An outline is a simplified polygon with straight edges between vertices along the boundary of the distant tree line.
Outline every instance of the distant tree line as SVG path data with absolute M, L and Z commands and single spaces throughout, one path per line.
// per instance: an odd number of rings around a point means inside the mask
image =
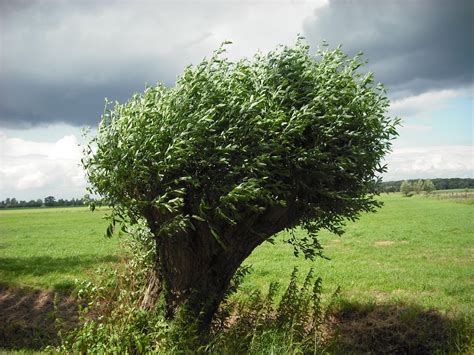
M 404 191 L 412 192 L 416 193 L 422 191 L 442 190 L 474 188 L 474 178 L 435 178 L 437 179 L 425 180 L 416 179 L 393 181 L 380 182 L 378 186 L 380 192 L 400 192 L 405 193 Z M 48 196 L 43 199 L 29 200 L 18 200 L 15 198 L 7 198 L 0 202 L 0 209 L 8 208 L 39 207 L 56 207 L 79 206 L 84 206 L 89 204 L 89 202 L 94 201 L 96 205 L 101 205 L 101 200 L 93 199 L 88 195 L 83 196 L 82 198 L 62 199 L 57 199 L 53 196 Z M 402 192 L 402 184 L 405 185 Z M 431 188 L 431 183 L 435 187 Z
M 429 180 L 433 183 L 435 190 L 446 190 L 455 189 L 474 188 L 474 179 L 470 178 L 438 178 Z M 397 192 L 401 191 L 401 187 L 404 180 L 399 181 L 392 181 L 382 182 L 379 184 L 379 188 L 380 192 Z M 405 180 L 409 184 L 413 186 L 418 183 L 419 179 L 413 179 L 409 180 Z
M 30 207 L 28 208 L 37 207 L 65 207 L 84 206 L 88 204 L 92 199 L 87 195 L 81 198 L 63 199 L 57 199 L 53 196 L 48 196 L 43 199 L 29 200 L 30 201 L 22 200 L 18 200 L 15 198 L 7 198 L 0 202 L 0 208 L 21 208 Z M 94 200 L 97 205 L 101 201 Z

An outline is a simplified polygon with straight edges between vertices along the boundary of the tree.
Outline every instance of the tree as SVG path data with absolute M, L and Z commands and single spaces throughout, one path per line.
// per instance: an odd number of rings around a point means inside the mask
M 403 181 L 400 187 L 400 191 L 403 195 L 407 196 L 412 190 L 413 192 L 413 188 L 412 184 L 405 180 L 406 181 Z
M 308 232 L 306 236 L 289 238 L 295 249 L 310 259 L 322 253 L 316 234 L 322 227 L 340 235 L 344 219 L 355 220 L 361 211 L 373 211 L 381 204 L 373 198 L 378 175 L 387 169 L 380 161 L 390 148 L 399 121 L 385 116 L 389 103 L 382 86 L 374 85 L 373 74 L 362 75 L 358 70 L 362 64 L 360 57 L 348 58 L 339 48 L 334 50 L 323 49 L 313 56 L 302 39 L 293 47 L 283 47 L 266 55 L 258 54 L 254 58 L 231 62 L 226 58 L 223 46 L 209 59 L 186 69 L 172 89 L 159 84 L 133 96 L 127 103 L 106 107 L 96 136 L 90 143 L 83 160 L 92 188 L 90 192 L 103 196 L 113 208 L 108 234 L 117 220 L 133 224 L 145 220 L 155 244 L 156 256 L 148 287 L 143 297 L 142 308 L 153 308 L 159 298 L 163 300 L 166 316 L 171 319 L 180 313 L 197 323 L 199 329 L 205 332 L 237 269 L 256 247 L 280 231 L 300 226 Z
M 413 192 L 414 190 L 416 194 L 420 194 L 423 189 L 423 180 L 420 179 L 413 183 L 412 188 L 413 186 Z
M 432 181 L 430 180 L 424 180 L 423 183 L 423 191 L 430 193 L 435 190 L 435 187 Z
M 55 205 L 56 201 L 54 197 L 53 196 L 49 196 L 44 198 L 44 205 L 50 207 Z

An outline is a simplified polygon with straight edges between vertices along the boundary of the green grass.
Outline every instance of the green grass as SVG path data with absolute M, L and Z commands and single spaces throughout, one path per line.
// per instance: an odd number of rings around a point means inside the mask
M 474 274 L 474 206 L 457 203 L 453 201 L 430 199 L 423 196 L 403 197 L 398 193 L 380 197 L 386 205 L 376 213 L 363 215 L 359 221 L 348 224 L 344 235 L 339 237 L 325 233 L 321 233 L 321 242 L 325 249 L 325 253 L 331 260 L 317 259 L 314 263 L 292 257 L 292 248 L 282 242 L 286 234 L 281 235 L 276 247 L 267 243 L 256 249 L 247 262 L 253 265 L 254 273 L 249 276 L 243 287 L 257 286 L 263 289 L 269 282 L 274 281 L 286 284 L 292 267 L 296 264 L 304 272 L 311 266 L 323 279 L 326 294 L 331 292 L 339 285 L 344 295 L 353 301 L 372 302 L 391 302 L 416 304 L 424 307 L 473 316 Z
M 99 210 L 92 213 L 86 208 L 48 208 L 8 210 L 0 212 L 0 283 L 7 286 L 17 286 L 24 287 L 62 289 L 73 286 L 75 279 L 86 279 L 100 265 L 112 263 L 118 261 L 118 240 L 103 237 L 107 222 L 103 220 L 104 210 Z
M 343 293 L 351 299 L 359 301 L 389 301 L 412 302 L 427 307 L 472 314 L 474 289 L 474 206 L 446 200 L 431 199 L 421 196 L 406 198 L 398 194 L 381 197 L 386 205 L 376 213 L 363 215 L 359 221 L 348 224 L 344 235 L 339 237 L 323 232 L 320 239 L 330 260 L 318 259 L 313 262 L 294 257 L 292 247 L 283 242 L 287 234 L 282 233 L 278 236 L 276 246 L 266 243 L 256 249 L 247 262 L 253 265 L 253 273 L 248 276 L 242 287 L 266 289 L 270 282 L 275 281 L 286 284 L 294 266 L 299 266 L 302 274 L 312 267 L 323 279 L 326 294 L 341 286 Z M 89 212 L 86 208 L 64 208 L 44 209 L 0 211 L 0 282 L 8 285 L 44 288 L 62 288 L 70 286 L 76 279 L 87 279 L 98 266 L 118 261 L 118 238 L 107 239 L 102 237 L 107 223 L 102 219 L 104 211 Z
M 362 215 L 359 221 L 348 224 L 344 235 L 340 238 L 323 231 L 319 237 L 330 260 L 318 259 L 313 262 L 294 257 L 292 247 L 284 243 L 287 233 L 281 233 L 276 239 L 276 245 L 265 243 L 254 251 L 245 264 L 253 264 L 253 271 L 242 284 L 242 291 L 260 289 L 265 292 L 270 282 L 279 282 L 285 288 L 295 265 L 299 268 L 301 277 L 312 267 L 323 280 L 323 294 L 326 298 L 340 285 L 342 293 L 334 319 L 341 335 L 335 344 L 336 354 L 359 349 L 361 353 L 385 349 L 387 344 L 400 345 L 411 339 L 416 344 L 433 343 L 433 349 L 445 349 L 456 352 L 469 346 L 471 339 L 458 340 L 460 335 L 470 337 L 468 330 L 474 318 L 474 205 L 419 195 L 408 198 L 397 193 L 380 197 L 386 205 L 375 213 Z M 121 251 L 119 238 L 106 239 L 103 235 L 107 224 L 103 219 L 105 209 L 91 213 L 87 208 L 43 208 L 0 211 L 0 292 L 3 286 L 7 294 L 17 294 L 7 288 L 27 287 L 58 290 L 72 287 L 75 279 L 91 279 L 98 267 L 118 263 Z M 246 298 L 243 292 L 234 297 Z

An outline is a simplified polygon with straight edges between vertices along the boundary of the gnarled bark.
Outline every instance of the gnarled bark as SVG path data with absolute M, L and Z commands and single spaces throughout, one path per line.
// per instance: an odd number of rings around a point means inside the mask
M 151 271 L 149 277 L 148 281 L 148 285 L 143 297 L 140 305 L 142 309 L 151 310 L 155 307 L 161 293 L 163 285 L 161 281 L 159 272 L 155 266 Z
M 219 243 L 212 234 L 206 222 L 195 222 L 195 231 L 164 238 L 156 237 L 157 247 L 157 256 L 155 264 L 155 270 L 151 276 L 142 303 L 143 308 L 151 309 L 155 306 L 159 296 L 163 297 L 166 317 L 172 320 L 183 307 L 191 320 L 196 321 L 200 332 L 206 332 L 219 305 L 225 295 L 231 280 L 237 269 L 256 247 L 271 236 L 289 225 L 297 219 L 296 209 L 291 206 L 285 208 L 277 207 L 268 211 L 251 222 L 255 223 L 255 227 L 249 227 L 249 220 L 245 225 L 235 226 L 223 233 Z

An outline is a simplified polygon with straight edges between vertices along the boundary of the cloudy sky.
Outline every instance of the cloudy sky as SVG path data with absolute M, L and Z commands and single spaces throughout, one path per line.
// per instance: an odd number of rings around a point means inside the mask
M 342 44 L 345 51 L 352 55 L 362 50 L 369 61 L 366 69 L 375 72 L 377 80 L 385 84 L 392 102 L 390 114 L 403 118 L 403 126 L 392 153 L 387 159 L 389 169 L 384 180 L 444 177 L 474 177 L 473 124 L 473 93 L 474 2 L 470 0 L 396 0 L 236 1 L 38 1 L 0 0 L 0 198 L 36 199 L 51 195 L 66 198 L 83 196 L 86 183 L 79 162 L 81 154 L 81 128 L 87 126 L 96 127 L 104 105 L 104 97 L 122 102 L 149 83 L 164 82 L 170 86 L 186 65 L 197 63 L 225 40 L 232 40 L 228 55 L 234 59 L 272 49 L 279 44 L 293 44 L 298 34 L 302 34 L 315 49 L 325 39 L 332 47 Z

